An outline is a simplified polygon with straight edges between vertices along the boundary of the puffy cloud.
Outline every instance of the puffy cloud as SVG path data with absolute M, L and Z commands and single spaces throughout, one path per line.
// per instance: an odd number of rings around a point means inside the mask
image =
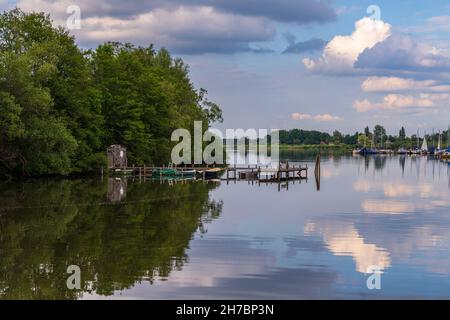
M 438 16 L 432 17 L 427 19 L 425 25 L 416 26 L 412 27 L 405 28 L 404 31 L 409 32 L 427 33 L 440 32 L 450 32 L 450 16 L 444 15 L 442 16 Z
M 403 91 L 419 89 L 436 88 L 435 90 L 438 91 L 446 88 L 441 86 L 435 86 L 436 82 L 437 81 L 431 80 L 418 81 L 413 79 L 408 79 L 396 77 L 378 77 L 370 77 L 361 84 L 361 89 L 366 92 L 376 92 L 399 91 Z
M 419 96 L 423 99 L 428 99 L 435 102 L 450 102 L 450 93 L 423 93 Z
M 402 111 L 414 109 L 431 110 L 435 111 L 442 106 L 448 107 L 450 103 L 447 95 L 450 90 L 449 80 L 450 70 L 450 52 L 426 44 L 418 43 L 411 37 L 392 33 L 390 24 L 369 18 L 363 18 L 355 23 L 355 28 L 352 34 L 347 36 L 336 36 L 326 45 L 321 56 L 315 59 L 311 58 L 303 59 L 303 63 L 309 72 L 334 75 L 371 75 L 361 84 L 361 89 L 365 92 L 384 92 L 389 94 L 385 95 L 380 102 L 372 102 L 368 99 L 356 100 L 353 104 L 354 109 L 359 112 L 376 111 Z M 402 91 L 420 91 L 413 94 L 394 94 Z M 441 18 L 434 20 L 442 22 L 447 20 Z
M 341 121 L 344 119 L 343 118 L 336 116 L 331 115 L 327 113 L 325 114 L 319 114 L 314 116 L 309 114 L 295 113 L 294 112 L 291 116 L 292 119 L 297 121 L 308 120 L 312 120 L 310 119 L 320 122 L 326 122 Z
M 21 0 L 18 6 L 27 11 L 43 11 L 51 14 L 57 25 L 64 25 L 69 16 L 66 11 L 69 5 L 77 5 L 81 8 L 82 20 L 82 29 L 72 31 L 83 46 L 95 46 L 99 43 L 111 40 L 136 43 L 142 45 L 153 43 L 159 46 L 165 46 L 174 51 L 181 53 L 205 53 L 209 52 L 230 53 L 243 51 L 266 52 L 271 50 L 256 48 L 253 43 L 271 40 L 276 33 L 274 21 L 294 23 L 300 25 L 312 23 L 324 23 L 335 20 L 336 14 L 333 9 L 326 1 L 316 0 L 213 0 L 131 0 L 127 1 L 117 0 L 101 0 L 97 1 L 87 0 Z
M 450 16 L 434 16 L 436 17 L 432 17 L 427 20 L 427 24 L 424 31 L 431 32 L 441 31 L 446 32 L 450 32 Z
M 406 108 L 427 108 L 435 106 L 434 99 L 430 96 L 426 96 L 416 97 L 408 95 L 390 94 L 383 98 L 383 101 L 378 103 L 373 103 L 366 99 L 362 100 L 358 100 L 353 103 L 353 107 L 359 112 L 364 112 L 376 110 L 403 110 Z
M 321 50 L 325 47 L 326 43 L 326 41 L 317 38 L 313 38 L 309 40 L 305 41 L 296 42 L 296 40 L 295 36 L 290 35 L 286 35 L 286 37 L 289 43 L 288 47 L 283 51 L 283 54 L 293 53 L 295 54 L 307 52 L 311 52 Z
M 211 5 L 221 10 L 225 10 L 237 14 L 261 17 L 266 17 L 272 20 L 283 22 L 292 22 L 297 24 L 322 23 L 336 20 L 336 12 L 327 1 L 317 0 L 230 0 L 189 0 L 186 2 L 196 4 L 201 3 L 204 5 Z M 180 3 L 186 4 L 184 0 Z
M 429 88 L 431 91 L 440 92 L 450 92 L 450 85 L 436 85 L 438 86 L 433 86 Z
M 366 17 L 356 22 L 354 32 L 348 36 L 335 36 L 326 46 L 321 57 L 314 59 L 307 58 L 303 59 L 303 63 L 308 70 L 312 72 L 338 74 L 346 74 L 355 72 L 354 65 L 360 55 L 364 50 L 372 48 L 377 44 L 381 43 L 391 35 L 391 25 L 380 20 L 376 20 Z
M 339 75 L 359 75 L 364 74 L 398 76 L 410 75 L 409 77 L 419 78 L 419 74 L 426 75 L 438 74 L 436 78 L 445 72 L 450 72 L 450 51 L 426 44 L 417 42 L 411 37 L 392 32 L 391 25 L 380 20 L 374 20 L 370 18 L 363 18 L 355 23 L 355 28 L 352 34 L 347 36 L 336 36 L 326 45 L 321 57 L 316 59 L 310 58 L 303 59 L 303 63 L 309 72 Z M 444 25 L 450 17 L 434 17 L 429 23 Z
M 313 117 L 309 114 L 295 113 L 294 112 L 291 116 L 292 120 L 300 121 L 303 120 L 308 120 L 312 118 Z
M 379 43 L 372 47 L 365 50 L 359 56 L 355 64 L 355 68 L 367 69 L 405 71 L 409 73 L 413 72 L 434 71 L 441 72 L 446 71 L 450 71 L 450 56 L 449 52 L 424 44 L 418 43 L 408 36 L 394 34 L 384 41 Z
M 267 19 L 254 17 L 240 16 L 221 12 L 212 7 L 178 7 L 171 10 L 167 9 L 157 9 L 137 15 L 132 19 L 106 16 L 100 17 L 94 16 L 82 18 L 82 30 L 72 30 L 77 38 L 83 45 L 94 46 L 105 41 L 133 42 L 140 45 L 147 45 L 153 42 L 159 46 L 168 47 L 172 50 L 182 53 L 192 54 L 208 52 L 231 53 L 241 51 L 256 51 L 261 52 L 259 48 L 254 49 L 250 46 L 251 42 L 269 40 L 276 34 L 273 26 Z M 55 11 L 59 10 L 61 4 L 55 4 Z M 54 21 L 60 24 L 62 21 Z
M 134 17 L 144 12 L 148 12 L 155 9 L 164 9 L 172 11 L 178 7 L 183 6 L 195 7 L 196 6 L 209 6 L 214 8 L 219 11 L 232 14 L 256 17 L 264 17 L 273 21 L 286 22 L 291 22 L 299 24 L 318 23 L 325 23 L 336 19 L 336 12 L 329 4 L 324 1 L 318 0 L 248 0 L 244 1 L 240 0 L 130 0 L 126 1 L 120 0 L 96 0 L 98 1 L 87 0 L 22 0 L 20 4 L 29 8 L 42 8 L 67 6 L 68 3 L 80 6 L 86 16 Z
M 320 114 L 315 116 L 314 119 L 318 121 L 325 122 L 342 121 L 343 119 L 343 118 L 336 116 L 331 115 L 326 113 L 327 114 Z
M 265 19 L 232 15 L 219 12 L 211 7 L 180 7 L 173 11 L 162 9 L 156 9 L 148 13 L 142 14 L 131 20 L 126 20 L 111 18 L 100 18 L 94 17 L 85 19 L 83 23 L 84 31 L 80 33 L 80 38 L 89 43 L 98 43 L 105 39 L 121 41 L 128 41 L 133 38 L 135 42 L 143 44 L 150 40 L 162 46 L 167 46 L 176 51 L 186 53 L 221 52 L 251 51 L 249 42 L 267 40 L 275 34 L 275 30 L 268 23 Z

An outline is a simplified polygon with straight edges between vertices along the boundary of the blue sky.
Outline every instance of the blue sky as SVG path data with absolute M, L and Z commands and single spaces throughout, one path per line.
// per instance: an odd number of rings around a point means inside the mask
M 420 129 L 427 132 L 447 128 L 450 111 L 450 5 L 448 1 L 435 0 L 431 2 L 402 0 L 398 1 L 292 0 L 183 0 L 100 0 L 95 2 L 86 0 L 18 0 L 17 5 L 27 11 L 44 11 L 50 13 L 56 24 L 65 25 L 68 17 L 67 7 L 74 4 L 79 6 L 81 13 L 81 29 L 71 31 L 82 47 L 94 47 L 99 43 L 111 40 L 147 45 L 165 46 L 190 65 L 192 78 L 197 88 L 204 87 L 209 91 L 210 99 L 220 104 L 224 112 L 225 121 L 218 128 L 292 128 L 317 129 L 331 132 L 336 129 L 349 133 L 380 123 L 386 126 L 389 132 L 396 134 L 401 126 L 405 126 L 410 134 Z M 366 10 L 371 4 L 380 8 L 380 17 L 370 17 Z M 11 0 L 0 0 L 0 9 L 12 8 Z

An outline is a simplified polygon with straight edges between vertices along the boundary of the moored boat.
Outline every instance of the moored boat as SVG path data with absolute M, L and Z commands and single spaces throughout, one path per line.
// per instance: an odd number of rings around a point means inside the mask
M 377 152 L 380 154 L 387 155 L 391 155 L 395 152 L 393 150 L 389 149 L 382 149 Z
M 442 156 L 445 151 L 446 150 L 442 148 L 442 136 L 440 132 L 439 134 L 438 145 L 436 149 L 435 150 L 435 154 L 434 152 L 435 157 L 439 158 L 442 157 Z
M 152 172 L 153 177 L 161 177 L 159 176 L 168 177 L 172 177 L 176 175 L 177 171 L 177 170 L 169 168 L 160 168 L 162 169 L 157 169 Z
M 358 153 L 361 155 L 369 155 L 378 154 L 379 152 L 378 150 L 374 149 L 370 149 L 366 147 L 362 147 L 364 148 L 359 149 Z
M 208 169 L 201 171 L 197 171 L 197 175 L 204 177 L 207 179 L 214 179 L 220 177 L 220 176 L 223 172 L 223 169 L 221 168 L 210 168 L 212 169 Z
M 196 171 L 194 170 L 179 170 L 171 168 L 160 168 L 162 169 L 157 169 L 152 172 L 152 176 L 155 177 L 192 177 L 196 175 Z
M 444 152 L 442 153 L 441 158 L 445 160 L 450 160 L 450 148 L 448 149 Z
M 420 150 L 420 154 L 423 155 L 427 155 L 429 152 L 426 136 L 425 136 L 423 140 L 423 142 L 422 146 Z

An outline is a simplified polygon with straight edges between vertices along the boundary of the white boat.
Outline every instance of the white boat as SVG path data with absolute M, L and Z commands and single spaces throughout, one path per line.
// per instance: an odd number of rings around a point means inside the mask
M 425 135 L 422 146 L 420 150 L 420 153 L 425 155 L 428 154 L 428 146 L 426 138 L 426 137 Z
M 436 150 L 435 151 L 435 156 L 437 157 L 441 157 L 442 155 L 445 151 L 446 150 L 442 149 L 442 136 L 440 132 L 439 134 L 438 145 Z

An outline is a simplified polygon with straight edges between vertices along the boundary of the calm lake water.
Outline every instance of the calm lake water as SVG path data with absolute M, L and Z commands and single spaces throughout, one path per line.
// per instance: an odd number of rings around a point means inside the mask
M 311 168 L 310 180 L 280 185 L 239 182 L 193 182 L 179 183 L 141 182 L 137 179 L 124 181 L 111 179 L 73 180 L 44 180 L 0 184 L 0 298 L 7 299 L 100 299 L 322 299 L 435 298 L 450 299 L 450 168 L 448 164 L 423 157 L 366 157 L 337 156 L 322 158 L 322 174 L 319 191 Z M 67 268 L 71 265 L 79 265 L 82 277 L 82 290 L 71 291 L 66 288 Z M 381 269 L 381 290 L 369 290 L 366 284 L 368 267 L 374 265 Z M 282 156 L 292 162 L 306 163 L 313 169 L 314 159 L 291 153 Z

